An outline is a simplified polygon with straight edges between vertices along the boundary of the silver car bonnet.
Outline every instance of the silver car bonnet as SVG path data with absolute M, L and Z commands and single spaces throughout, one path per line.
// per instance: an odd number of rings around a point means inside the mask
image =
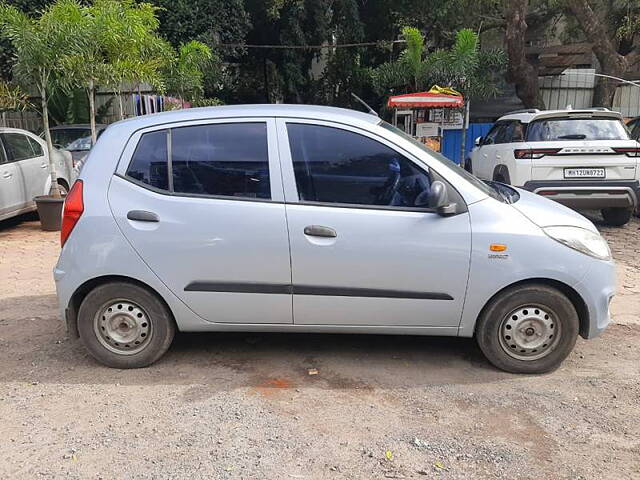
M 517 210 L 534 223 L 540 227 L 555 226 L 561 225 L 566 226 L 576 226 L 596 232 L 598 231 L 592 222 L 580 214 L 571 209 L 551 200 L 525 190 L 517 188 L 517 190 L 520 195 L 520 199 L 512 205 Z

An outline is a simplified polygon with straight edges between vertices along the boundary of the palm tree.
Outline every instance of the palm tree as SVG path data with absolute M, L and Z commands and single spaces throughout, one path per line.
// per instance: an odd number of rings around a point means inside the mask
M 446 85 L 462 93 L 466 103 L 463 118 L 461 161 L 464 160 L 466 126 L 470 101 L 479 98 L 490 98 L 498 93 L 499 74 L 506 64 L 506 58 L 502 50 L 480 50 L 478 35 L 470 29 L 458 30 L 453 46 L 448 49 L 439 49 L 427 55 L 423 36 L 417 29 L 404 27 L 403 36 L 407 44 L 406 48 L 395 62 L 390 62 L 382 65 L 372 72 L 375 89 L 382 95 L 395 91 L 424 90 L 435 84 Z
M 160 25 L 156 13 L 159 8 L 147 3 L 136 4 L 131 0 L 98 0 L 93 6 L 105 20 L 111 33 L 104 38 L 105 55 L 111 66 L 110 77 L 107 82 L 114 90 L 118 99 L 120 120 L 124 118 L 124 109 L 122 91 L 123 85 L 127 82 L 130 86 L 139 85 L 145 82 L 151 84 L 158 91 L 164 91 L 164 78 L 161 71 L 171 62 L 173 54 L 173 48 L 155 33 Z
M 473 30 L 463 29 L 457 32 L 454 45 L 450 49 L 442 50 L 437 50 L 429 55 L 426 61 L 428 73 L 434 83 L 450 86 L 462 93 L 465 100 L 465 106 L 463 112 L 463 123 L 461 145 L 460 164 L 464 162 L 464 158 L 466 146 L 466 129 L 471 101 L 475 99 L 489 98 L 494 97 L 499 93 L 497 83 L 506 65 L 506 57 L 503 51 L 498 49 L 486 50 L 480 50 L 478 36 Z
M 33 85 L 37 90 L 41 98 L 42 118 L 49 156 L 49 170 L 51 177 L 51 186 L 50 195 L 57 198 L 61 197 L 54 163 L 54 151 L 49 128 L 48 110 L 47 101 L 50 90 L 56 78 L 56 73 L 60 67 L 60 62 L 68 51 L 75 47 L 74 42 L 75 35 L 68 28 L 70 24 L 69 19 L 78 13 L 79 5 L 75 0 L 60 0 L 45 9 L 39 18 L 33 19 L 14 7 L 0 2 L 0 33 L 11 42 L 16 52 L 17 62 L 14 68 L 14 73 L 17 79 L 26 85 Z
M 13 86 L 6 82 L 0 80 L 0 112 L 13 111 L 19 111 L 24 110 L 30 106 L 30 103 L 28 99 L 28 95 L 21 90 L 19 86 Z
M 203 88 L 204 68 L 211 63 L 214 57 L 210 49 L 206 44 L 194 40 L 181 45 L 178 50 L 177 56 L 170 66 L 167 73 L 167 90 L 172 94 L 177 95 L 181 102 L 185 100 L 193 100 L 199 98 L 202 94 Z
M 409 90 L 418 91 L 427 88 L 428 72 L 428 65 L 425 58 L 426 49 L 424 42 L 424 37 L 417 28 L 409 27 L 402 28 L 402 35 L 406 43 L 406 47 L 395 62 L 384 63 L 374 70 L 372 72 L 374 87 L 381 95 L 385 95 L 392 91 L 396 90 L 409 91 Z

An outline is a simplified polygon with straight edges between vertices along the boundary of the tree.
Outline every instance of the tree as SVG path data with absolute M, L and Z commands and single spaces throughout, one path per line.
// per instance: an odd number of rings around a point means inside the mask
M 99 0 L 94 3 L 93 7 L 103 19 L 101 23 L 111 32 L 103 38 L 104 55 L 110 67 L 107 83 L 114 91 L 118 100 L 120 120 L 124 118 L 124 110 L 122 89 L 126 82 L 131 86 L 138 86 L 145 81 L 160 91 L 164 91 L 164 79 L 162 70 L 168 65 L 173 55 L 173 51 L 170 45 L 156 34 L 159 25 L 159 21 L 156 15 L 158 8 L 148 3 L 135 4 L 132 0 Z
M 382 94 L 398 89 L 405 91 L 418 91 L 423 90 L 434 84 L 438 84 L 452 87 L 462 93 L 466 102 L 466 108 L 463 114 L 462 159 L 464 159 L 466 122 L 470 100 L 476 98 L 488 98 L 498 93 L 497 82 L 505 64 L 504 52 L 500 50 L 480 50 L 478 37 L 476 33 L 468 29 L 462 29 L 456 33 L 454 44 L 449 48 L 438 49 L 427 55 L 423 36 L 417 29 L 405 27 L 402 33 L 408 44 L 397 61 L 384 64 L 374 71 L 373 76 L 378 92 Z
M 427 60 L 427 70 L 434 82 L 453 87 L 462 93 L 465 98 L 465 109 L 463 113 L 463 123 L 460 160 L 464 163 L 466 144 L 466 128 L 469 111 L 470 102 L 474 99 L 495 97 L 499 91 L 497 85 L 498 79 L 504 69 L 506 61 L 503 51 L 498 49 L 480 50 L 478 35 L 470 29 L 463 29 L 457 32 L 454 45 L 449 49 L 441 49 L 432 53 Z
M 372 75 L 375 88 L 379 94 L 384 95 L 394 91 L 417 91 L 425 89 L 430 81 L 429 63 L 426 57 L 426 51 L 424 37 L 418 29 L 413 27 L 403 27 L 402 35 L 407 45 L 396 61 L 384 63 L 374 70 Z
M 97 141 L 95 94 L 99 83 L 107 84 L 112 77 L 113 73 L 112 67 L 106 54 L 106 45 L 118 41 L 121 31 L 112 31 L 108 16 L 104 10 L 105 2 L 98 1 L 94 6 L 84 7 L 78 3 L 74 3 L 72 14 L 61 20 L 65 29 L 73 32 L 73 41 L 75 48 L 68 48 L 60 62 L 61 80 L 68 88 L 79 87 L 85 89 L 89 102 L 89 115 L 92 144 Z
M 44 130 L 49 156 L 49 169 L 51 177 L 51 195 L 60 198 L 54 161 L 54 151 L 49 126 L 47 98 L 53 81 L 66 52 L 75 47 L 74 39 L 78 36 L 68 29 L 71 23 L 69 19 L 75 16 L 79 10 L 79 4 L 74 0 L 60 0 L 44 10 L 40 17 L 33 19 L 16 8 L 5 4 L 0 4 L 0 30 L 3 36 L 9 39 L 16 53 L 17 60 L 13 70 L 16 78 L 24 84 L 35 87 L 40 95 Z
M 583 0 L 565 0 L 568 12 L 573 15 L 587 39 L 592 45 L 593 52 L 600 64 L 602 73 L 617 77 L 621 77 L 640 61 L 639 51 L 634 47 L 634 38 L 639 29 L 640 5 L 636 2 L 627 2 L 622 7 L 623 14 L 615 8 L 614 2 L 608 2 L 610 8 L 605 8 L 602 2 Z M 597 84 L 593 102 L 595 106 L 611 107 L 616 88 L 616 84 L 602 78 Z M 596 6 L 595 11 L 592 5 Z
M 528 25 L 526 19 L 529 4 L 529 0 L 512 0 L 507 3 L 505 12 L 506 22 L 505 42 L 508 56 L 507 80 L 515 84 L 516 94 L 526 108 L 544 108 L 544 103 L 540 94 L 537 69 L 526 59 L 525 37 Z
M 6 82 L 0 80 L 0 112 L 15 111 L 19 111 L 27 109 L 30 105 L 27 94 L 22 91 L 19 86 L 13 86 Z
M 172 94 L 177 95 L 181 102 L 185 100 L 191 101 L 202 97 L 203 91 L 203 86 L 204 70 L 213 59 L 213 55 L 209 47 L 201 42 L 193 40 L 180 46 L 175 59 L 170 65 L 167 74 L 167 90 Z

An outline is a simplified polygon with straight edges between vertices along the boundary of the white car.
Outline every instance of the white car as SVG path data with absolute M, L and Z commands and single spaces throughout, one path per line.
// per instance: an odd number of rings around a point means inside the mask
M 638 158 L 640 154 L 640 144 L 631 138 L 620 113 L 603 109 L 542 111 L 533 109 L 513 112 L 500 118 L 486 136 L 476 139 L 476 145 L 467 164 L 467 169 L 481 179 L 495 181 L 517 186 L 557 201 L 575 209 L 599 209 L 607 223 L 618 226 L 626 224 L 638 206 L 639 179 Z
M 0 221 L 36 209 L 34 197 L 48 194 L 51 183 L 49 171 L 49 160 L 46 143 L 42 138 L 26 130 L 10 128 L 0 128 Z M 56 150 L 54 161 L 59 184 L 63 193 L 67 193 L 75 177 L 70 153 Z

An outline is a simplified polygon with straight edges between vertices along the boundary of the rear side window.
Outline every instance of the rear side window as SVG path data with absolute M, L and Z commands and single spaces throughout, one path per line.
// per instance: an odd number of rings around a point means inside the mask
M 36 156 L 42 156 L 44 155 L 42 146 L 37 141 L 30 137 L 26 137 L 31 145 L 32 148 L 35 155 Z
M 549 119 L 536 120 L 530 123 L 527 132 L 527 141 L 531 142 L 542 141 L 596 140 L 628 140 L 629 136 L 628 132 L 620 120 L 615 119 L 603 118 L 553 118 Z
M 129 177 L 155 188 L 178 194 L 191 194 L 242 198 L 271 199 L 267 134 L 267 126 L 265 122 L 251 123 L 217 124 L 182 127 L 143 134 L 137 146 L 126 174 Z
M 522 123 L 518 121 L 509 122 L 504 131 L 503 136 L 500 143 L 515 143 L 524 141 L 524 127 Z
M 198 194 L 217 196 L 264 199 L 271 199 L 267 134 L 267 123 L 254 123 L 214 124 L 172 129 L 171 148 L 172 154 L 173 186 L 175 193 Z
M 428 173 L 418 167 L 394 150 L 381 143 L 363 135 L 337 128 L 314 125 L 290 123 L 287 127 L 299 199 L 303 201 L 379 206 L 416 207 L 425 205 L 431 182 Z
M 143 134 L 137 146 L 127 172 L 128 176 L 138 181 L 158 189 L 168 190 L 168 167 L 167 144 L 167 130 L 162 130 Z
M 483 144 L 488 145 L 499 143 L 499 139 L 502 135 L 504 131 L 505 125 L 504 123 L 498 123 L 494 125 L 484 139 Z
M 30 143 L 28 137 L 22 134 L 10 133 L 4 133 L 0 135 L 2 138 L 8 158 L 9 163 L 10 162 L 18 161 L 33 158 L 35 155 Z

